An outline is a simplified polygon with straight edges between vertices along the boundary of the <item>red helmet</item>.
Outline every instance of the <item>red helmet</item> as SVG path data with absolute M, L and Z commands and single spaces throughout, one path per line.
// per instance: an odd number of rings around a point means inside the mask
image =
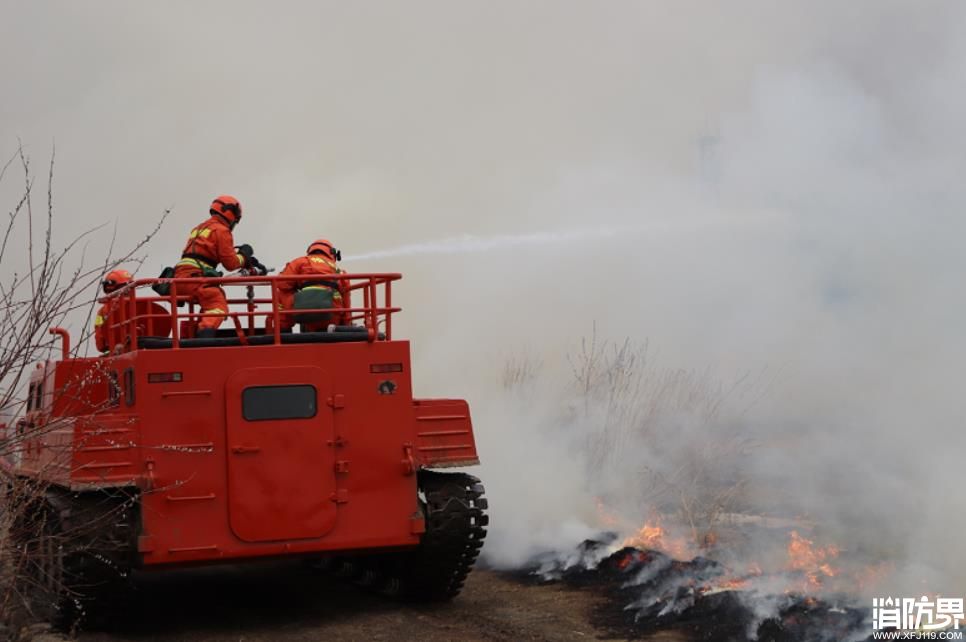
M 132 276 L 127 270 L 119 269 L 110 272 L 105 276 L 102 282 L 102 288 L 105 293 L 110 293 L 115 291 L 134 280 Z
M 242 219 L 242 209 L 240 203 L 235 197 L 228 195 L 221 195 L 212 201 L 210 208 L 210 214 L 213 216 L 221 216 L 232 228 Z
M 307 254 L 322 254 L 333 260 L 341 260 L 341 252 L 334 247 L 331 242 L 326 239 L 319 239 L 310 244 L 307 250 Z

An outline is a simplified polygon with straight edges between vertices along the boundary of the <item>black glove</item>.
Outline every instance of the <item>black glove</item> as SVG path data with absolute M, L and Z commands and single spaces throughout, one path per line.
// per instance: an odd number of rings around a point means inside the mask
M 250 262 L 253 256 L 253 249 L 251 245 L 247 244 L 243 244 L 235 247 L 236 252 L 244 257 L 246 264 Z
M 263 276 L 267 275 L 268 271 L 266 267 L 258 261 L 258 259 L 252 256 L 247 259 L 248 267 L 257 275 Z

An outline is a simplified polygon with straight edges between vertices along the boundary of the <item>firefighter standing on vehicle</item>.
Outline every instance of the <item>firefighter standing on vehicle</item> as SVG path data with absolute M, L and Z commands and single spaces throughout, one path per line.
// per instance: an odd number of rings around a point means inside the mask
M 222 274 L 215 269 L 220 264 L 230 271 L 257 264 L 251 246 L 246 244 L 235 246 L 232 231 L 242 218 L 242 209 L 238 200 L 229 194 L 215 198 L 210 207 L 210 218 L 197 226 L 191 231 L 180 260 L 175 267 L 174 278 L 218 277 Z M 188 295 L 193 303 L 199 304 L 202 314 L 196 337 L 209 338 L 216 336 L 217 329 L 227 316 L 228 304 L 224 290 L 217 284 L 179 284 L 177 295 Z
M 279 310 L 308 309 L 351 308 L 348 283 L 342 279 L 325 278 L 343 272 L 336 264 L 341 258 L 341 253 L 326 239 L 315 240 L 307 249 L 306 255 L 292 260 L 285 267 L 280 276 L 301 275 L 304 279 L 279 281 Z M 295 322 L 301 322 L 303 330 L 314 331 L 322 330 L 330 323 L 338 325 L 350 323 L 350 313 L 316 313 L 281 315 L 280 328 L 285 331 L 291 330 Z
M 95 316 L 94 325 L 94 335 L 96 347 L 100 353 L 105 354 L 110 351 L 108 327 L 107 323 L 111 313 L 118 300 L 112 300 L 102 305 Z M 130 283 L 134 279 L 128 270 L 118 269 L 107 273 L 101 283 L 104 294 L 109 294 Z

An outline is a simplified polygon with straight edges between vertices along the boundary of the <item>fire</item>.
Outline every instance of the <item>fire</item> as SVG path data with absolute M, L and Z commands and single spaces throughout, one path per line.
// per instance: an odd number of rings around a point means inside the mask
M 748 585 L 748 580 L 743 578 L 732 578 L 718 583 L 716 587 L 721 590 L 740 590 L 746 588 Z
M 625 540 L 624 546 L 632 546 L 643 549 L 657 550 L 662 547 L 665 530 L 660 526 L 645 523 L 636 534 Z
M 676 559 L 690 559 L 694 556 L 686 539 L 669 535 L 666 529 L 661 526 L 659 521 L 645 523 L 635 534 L 625 539 L 622 545 L 647 550 L 655 550 L 663 552 Z
M 598 517 L 602 526 L 609 528 L 617 528 L 620 522 L 619 518 L 609 509 L 599 497 L 594 497 L 595 500 Z
M 642 563 L 647 561 L 647 555 L 641 551 L 632 551 L 624 555 L 617 563 L 617 568 L 622 571 L 626 570 L 632 563 Z
M 761 567 L 756 563 L 751 563 L 748 567 L 744 575 L 733 575 L 717 582 L 712 586 L 707 586 L 699 589 L 702 594 L 709 595 L 727 591 L 737 591 L 749 589 L 754 579 L 761 577 L 763 573 Z
M 824 579 L 838 576 L 838 570 L 830 564 L 839 554 L 840 550 L 836 546 L 820 547 L 815 547 L 813 541 L 799 535 L 797 531 L 791 531 L 788 547 L 788 570 L 798 571 L 806 577 L 806 583 L 802 588 L 806 591 L 819 589 L 822 585 Z

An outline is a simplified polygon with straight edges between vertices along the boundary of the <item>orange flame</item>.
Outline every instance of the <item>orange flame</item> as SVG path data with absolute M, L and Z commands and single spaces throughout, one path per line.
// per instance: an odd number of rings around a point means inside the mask
M 634 551 L 626 554 L 618 561 L 617 566 L 619 570 L 624 571 L 633 562 L 641 563 L 647 560 L 647 555 L 640 551 Z
M 616 528 L 619 524 L 620 520 L 604 503 L 599 497 L 594 497 L 598 516 L 598 518 L 602 526 L 609 528 Z
M 748 584 L 748 580 L 739 578 L 733 578 L 724 581 L 718 584 L 718 587 L 724 589 L 732 589 L 730 590 L 744 589 Z
M 659 525 L 652 525 L 645 523 L 636 534 L 628 538 L 624 541 L 624 546 L 632 546 L 643 549 L 659 549 L 662 545 L 665 534 L 665 530 Z
M 801 536 L 795 531 L 791 531 L 787 552 L 788 552 L 788 569 L 800 572 L 805 576 L 805 583 L 801 589 L 806 592 L 820 589 L 824 579 L 838 576 L 838 569 L 831 565 L 831 561 L 838 557 L 840 551 L 836 546 L 820 547 L 815 547 L 813 541 Z
M 689 559 L 694 556 L 686 538 L 672 537 L 658 522 L 650 523 L 646 522 L 635 534 L 625 539 L 621 545 L 629 546 L 645 550 L 655 550 L 663 552 L 676 559 Z
M 706 594 L 713 594 L 726 591 L 743 590 L 748 589 L 753 579 L 762 576 L 763 573 L 761 567 L 756 563 L 751 563 L 747 569 L 745 574 L 740 576 L 733 575 L 717 582 L 712 586 L 703 587 L 700 591 Z

